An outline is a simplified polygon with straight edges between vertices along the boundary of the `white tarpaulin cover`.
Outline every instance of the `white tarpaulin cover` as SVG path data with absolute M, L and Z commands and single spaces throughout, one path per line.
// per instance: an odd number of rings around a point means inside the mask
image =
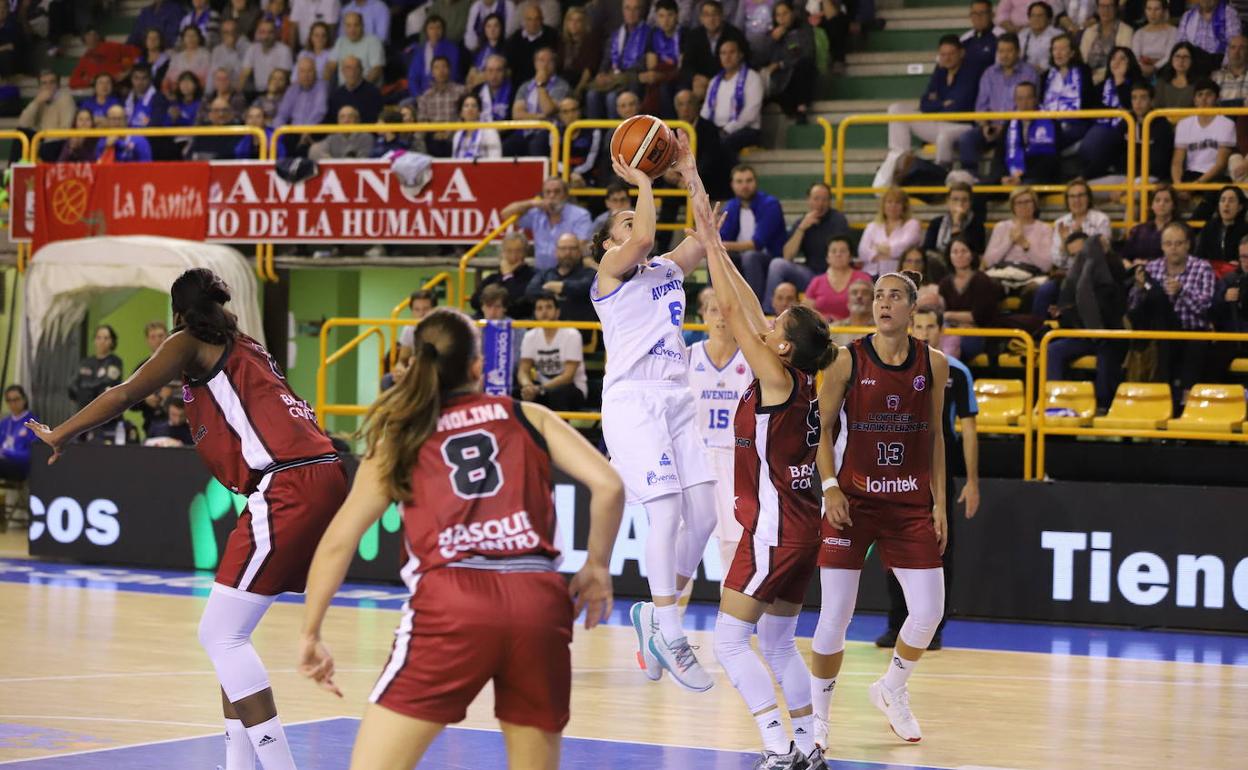
M 76 325 L 84 320 L 91 300 L 99 295 L 142 288 L 148 288 L 167 293 L 175 279 L 188 268 L 201 267 L 210 269 L 222 278 L 230 288 L 232 299 L 227 308 L 237 315 L 240 330 L 263 344 L 264 340 L 255 276 L 250 262 L 238 251 L 228 246 L 168 238 L 143 236 L 118 236 L 59 241 L 44 246 L 35 255 L 25 276 L 25 332 L 22 336 L 20 359 L 22 381 L 29 381 L 32 354 L 47 335 L 48 341 L 62 341 Z

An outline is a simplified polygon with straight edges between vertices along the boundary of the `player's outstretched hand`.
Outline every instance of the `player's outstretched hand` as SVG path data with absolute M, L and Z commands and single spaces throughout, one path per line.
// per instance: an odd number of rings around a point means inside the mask
M 936 504 L 933 508 L 933 524 L 941 555 L 943 556 L 948 542 L 948 525 L 945 510 L 943 504 Z
M 830 525 L 835 529 L 840 530 L 847 526 L 852 526 L 853 523 L 849 515 L 848 502 L 840 487 L 831 487 L 824 491 L 824 499 L 825 515 Z
M 683 130 L 677 128 L 674 132 L 677 145 L 677 156 L 672 166 L 687 180 L 697 175 L 696 158 L 690 147 L 687 133 Z
M 46 425 L 31 419 L 25 423 L 25 427 L 29 429 L 35 436 L 51 447 L 52 453 L 48 461 L 49 465 L 57 461 L 63 450 L 63 442 L 54 435 L 54 431 Z
M 582 610 L 586 610 L 585 629 L 591 629 L 607 618 L 611 610 L 613 601 L 613 588 L 611 576 L 606 566 L 587 564 L 570 580 L 569 591 L 574 601 L 574 617 L 579 616 Z
M 618 155 L 612 159 L 612 164 L 614 172 L 619 178 L 632 186 L 647 189 L 651 186 L 651 178 L 645 173 L 640 170 L 629 165 L 623 155 Z
M 315 681 L 318 687 L 334 694 L 339 698 L 343 697 L 342 692 L 333 680 L 335 671 L 333 658 L 328 648 L 319 638 L 303 637 L 301 640 L 297 667 L 300 674 Z

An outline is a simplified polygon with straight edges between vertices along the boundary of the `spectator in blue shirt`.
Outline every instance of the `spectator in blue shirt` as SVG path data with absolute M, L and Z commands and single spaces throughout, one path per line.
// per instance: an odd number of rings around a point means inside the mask
M 969 10 L 971 28 L 960 37 L 965 53 L 964 67 L 978 78 L 995 63 L 998 40 L 993 30 L 993 6 L 991 0 L 973 0 Z
M 456 82 L 463 83 L 463 71 L 460 64 L 460 49 L 458 45 L 445 38 L 445 22 L 440 16 L 432 15 L 427 18 L 424 25 L 424 42 L 413 46 L 411 50 L 411 60 L 407 76 L 409 92 L 412 98 L 416 98 L 427 91 L 433 83 L 432 66 L 433 60 L 439 57 L 445 57 L 450 65 L 451 79 Z
M 569 202 L 569 188 L 563 179 L 557 176 L 549 178 L 544 182 L 540 198 L 525 199 L 508 204 L 500 213 L 500 218 L 504 220 L 514 215 L 520 215 L 516 226 L 530 231 L 534 245 L 535 267 L 540 272 L 554 268 L 556 264 L 556 244 L 561 235 L 571 233 L 579 239 L 584 247 L 592 238 L 592 217 L 586 209 Z
M 135 64 L 130 76 L 132 89 L 125 102 L 124 112 L 127 118 L 129 126 L 139 128 L 164 126 L 168 123 L 169 106 L 167 100 L 154 85 L 150 68 L 143 64 Z M 111 107 L 105 115 L 112 115 Z
M 121 136 L 113 135 L 105 138 L 97 144 L 95 159 L 100 162 L 147 162 L 152 160 L 152 152 L 148 140 L 141 136 Z M 120 105 L 113 105 L 107 112 L 104 125 L 109 128 L 123 128 L 127 126 L 125 109 Z
M 997 42 L 996 63 L 981 74 L 975 108 L 975 112 L 1005 112 L 1014 110 L 1014 87 L 1021 82 L 1030 82 L 1038 85 L 1039 76 L 1031 64 L 1021 59 L 1018 37 L 1011 33 L 1004 33 Z M 965 132 L 958 140 L 959 155 L 963 168 L 978 176 L 979 159 L 987 152 L 995 152 L 1001 147 L 1006 121 L 980 121 L 974 130 Z
M 28 420 L 37 419 L 30 412 L 27 394 L 22 386 L 14 384 L 7 387 L 3 396 L 9 412 L 0 422 L 0 478 L 8 480 L 23 480 L 28 476 L 30 468 L 30 448 L 35 439 L 34 434 L 24 425 Z M 0 517 L 0 527 L 4 520 Z
M 970 112 L 974 110 L 977 95 L 979 74 L 964 66 L 965 51 L 961 42 L 955 35 L 945 35 L 939 42 L 938 63 L 921 98 L 919 108 L 924 113 Z M 972 124 L 933 120 L 920 122 L 894 122 L 889 124 L 889 153 L 904 153 L 911 149 L 912 136 L 926 142 L 936 142 L 936 163 L 946 165 L 954 160 L 956 143 L 963 133 L 973 128 Z M 889 114 L 912 113 L 912 108 L 904 103 L 895 103 L 889 106 Z
M 783 257 L 783 249 L 786 237 L 782 207 L 775 197 L 759 190 L 756 173 L 751 166 L 739 165 L 732 169 L 731 184 L 734 196 L 724 207 L 725 220 L 720 230 L 724 246 L 739 265 L 744 278 L 763 303 L 765 313 L 772 313 L 770 295 L 765 295 L 766 281 L 770 261 Z
M 130 45 L 143 49 L 146 33 L 149 29 L 157 29 L 161 34 L 163 40 L 170 41 L 178 39 L 180 24 L 186 12 L 184 6 L 175 0 L 155 0 L 141 11 L 126 42 Z

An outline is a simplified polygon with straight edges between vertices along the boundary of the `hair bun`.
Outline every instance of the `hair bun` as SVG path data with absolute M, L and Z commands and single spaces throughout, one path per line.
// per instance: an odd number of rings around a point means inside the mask
M 902 270 L 900 273 L 914 283 L 916 287 L 922 283 L 922 275 L 916 271 L 910 270 Z
M 213 301 L 219 304 L 224 304 L 230 301 L 231 296 L 227 288 L 218 283 L 212 286 L 208 295 Z
M 437 348 L 433 343 L 426 341 L 422 343 L 421 349 L 423 354 L 428 357 L 435 360 L 440 356 Z

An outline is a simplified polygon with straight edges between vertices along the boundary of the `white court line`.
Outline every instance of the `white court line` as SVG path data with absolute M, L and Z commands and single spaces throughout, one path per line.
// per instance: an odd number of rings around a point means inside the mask
M 219 728 L 213 732 L 202 735 L 197 735 L 152 741 L 148 741 L 106 748 L 75 751 L 28 758 L 0 761 L 0 765 L 8 765 L 27 762 L 34 762 L 42 760 L 101 753 L 147 746 L 175 743 L 183 741 L 215 736 L 221 733 L 224 728 Z M 339 719 L 359 719 L 355 717 L 335 716 L 294 722 L 282 725 L 286 727 L 323 722 Z M 136 720 L 115 719 L 110 721 L 131 722 Z

